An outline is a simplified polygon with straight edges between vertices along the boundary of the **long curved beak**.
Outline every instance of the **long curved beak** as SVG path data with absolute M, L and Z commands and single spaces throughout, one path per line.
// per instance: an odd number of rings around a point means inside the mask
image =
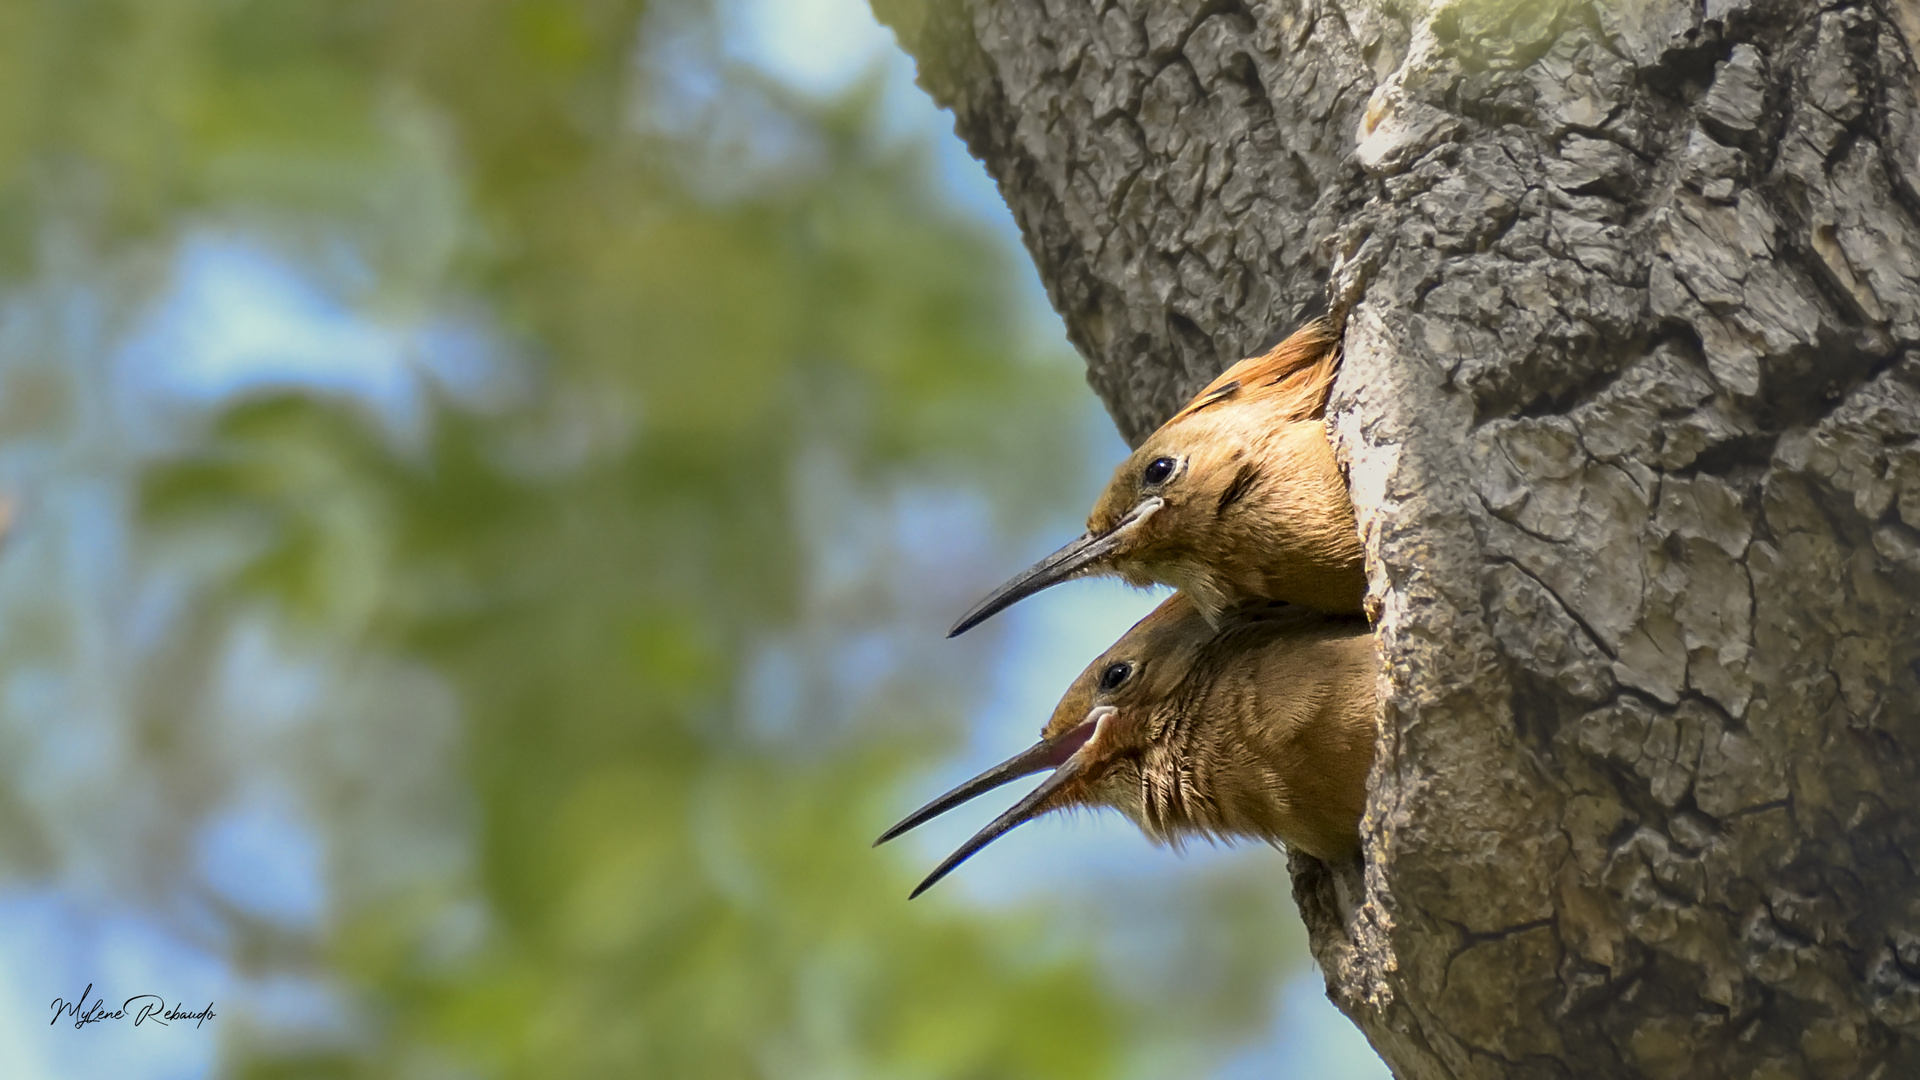
M 972 837 L 931 872 L 910 894 L 909 899 L 917 897 L 991 842 L 1017 826 L 1054 808 L 1046 804 L 1064 785 L 1087 772 L 1089 760 L 1081 751 L 1098 734 L 1101 724 L 1117 712 L 1109 705 L 1092 710 L 1083 722 L 1053 738 L 1045 740 L 942 795 L 886 831 L 874 844 L 881 844 L 977 796 L 1026 775 L 1052 768 L 1054 773 L 1010 809 Z
M 1095 724 L 1084 722 L 1051 739 L 1044 740 L 939 796 L 884 832 L 874 843 L 876 847 L 976 797 L 1027 775 L 1058 768 L 1073 756 L 1094 732 Z
M 1159 496 L 1153 496 L 1141 501 L 1110 529 L 1103 533 L 1085 533 L 1044 558 L 995 590 L 961 617 L 950 631 L 948 637 L 955 637 L 1016 602 L 1086 571 L 1109 555 L 1137 528 L 1166 504 Z

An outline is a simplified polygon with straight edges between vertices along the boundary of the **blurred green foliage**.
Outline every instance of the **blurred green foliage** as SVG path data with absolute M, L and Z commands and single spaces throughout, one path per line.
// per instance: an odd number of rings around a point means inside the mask
M 232 774 L 183 763 L 223 735 L 209 727 L 236 627 L 266 616 L 287 650 L 324 657 L 327 728 L 273 749 L 328 838 L 331 908 L 318 934 L 228 913 L 243 969 L 298 971 L 345 986 L 357 1012 L 352 1037 L 296 1045 L 227 1031 L 233 1070 L 245 1075 L 1094 1077 L 1118 1074 L 1155 1036 L 1133 1026 L 1140 1005 L 1046 915 L 995 915 L 902 900 L 911 868 L 867 847 L 904 773 L 947 747 L 975 682 L 899 636 L 909 623 L 935 636 L 968 583 L 919 594 L 946 566 L 897 542 L 906 497 L 992 508 L 1005 528 L 1071 501 L 1079 450 L 1082 391 L 1070 359 L 1035 355 L 1001 247 L 934 196 L 923 146 L 879 135 L 877 82 L 828 103 L 798 97 L 728 60 L 706 6 L 588 0 L 8 0 L 0 4 L 0 272 L 24 291 L 76 274 L 106 301 L 106 336 L 124 333 L 166 293 L 171 255 L 192 234 L 243 236 L 301 268 L 354 316 L 406 332 L 453 322 L 488 339 L 504 372 L 422 377 L 426 416 L 410 435 L 342 396 L 291 390 L 245 397 L 119 458 L 133 477 L 142 566 L 189 581 L 162 644 L 139 661 L 135 710 L 166 811 L 191 820 L 259 767 L 242 756 Z M 1246 1031 L 1263 1023 L 1266 985 L 1292 940 L 1221 931 L 1275 922 L 1277 870 L 1256 889 L 1235 877 L 1198 913 L 1204 992 L 1162 1009 L 1195 1031 Z M 95 409 L 127 373 L 100 362 L 49 385 L 44 358 L 7 367 L 0 424 L 15 439 Z M 433 740 L 434 691 L 392 696 L 422 679 L 451 697 L 458 735 L 443 741 L 453 786 L 424 781 L 407 739 Z M 4 806 L 14 871 L 56 862 L 60 840 Z M 437 820 L 472 846 L 463 858 L 416 859 L 400 838 Z

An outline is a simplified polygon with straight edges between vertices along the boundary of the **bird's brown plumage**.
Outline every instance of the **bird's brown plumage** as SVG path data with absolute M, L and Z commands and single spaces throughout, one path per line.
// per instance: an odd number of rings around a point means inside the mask
M 1216 621 L 1227 608 L 1248 600 L 1281 600 L 1336 614 L 1360 612 L 1366 588 L 1362 551 L 1346 486 L 1326 436 L 1323 417 L 1326 398 L 1339 361 L 1339 340 L 1327 322 L 1308 323 L 1266 354 L 1236 363 L 1137 447 L 1116 471 L 1089 515 L 1087 533 L 991 594 L 959 621 L 956 634 L 1023 597 L 1070 577 L 1112 573 L 1136 585 L 1169 584 L 1187 593 L 1207 621 Z
M 1372 634 L 1362 619 L 1328 615 L 1294 605 L 1260 602 L 1234 606 L 1211 626 L 1185 594 L 1176 594 L 1135 626 L 1069 686 L 1036 746 L 936 800 L 882 836 L 885 840 L 1017 776 L 1050 769 L 1053 775 L 931 874 L 922 890 L 1007 829 L 1050 811 L 1075 806 L 1107 806 L 1120 810 L 1157 842 L 1178 843 L 1186 837 L 1251 838 L 1288 846 L 1326 860 L 1344 859 L 1358 850 L 1357 830 L 1375 738 L 1377 664 Z
M 1321 418 L 1340 357 L 1339 340 L 1328 321 L 1320 318 L 1304 325 L 1265 353 L 1239 361 L 1206 386 L 1162 426 L 1172 425 L 1209 406 L 1231 402 L 1262 401 L 1277 421 Z

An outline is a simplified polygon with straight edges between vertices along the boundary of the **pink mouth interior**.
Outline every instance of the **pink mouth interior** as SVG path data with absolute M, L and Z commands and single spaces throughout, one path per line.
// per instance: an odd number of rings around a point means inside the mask
M 1059 741 L 1052 746 L 1049 753 L 1037 763 L 1045 767 L 1058 768 L 1089 741 L 1097 729 L 1098 722 L 1090 720 L 1082 723 L 1061 736 Z

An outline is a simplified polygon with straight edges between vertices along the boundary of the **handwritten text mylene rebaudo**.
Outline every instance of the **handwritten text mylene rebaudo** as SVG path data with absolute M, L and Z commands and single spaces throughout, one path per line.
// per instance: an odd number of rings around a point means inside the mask
M 90 1007 L 86 1003 L 93 990 L 91 982 L 77 1000 L 70 1001 L 56 997 L 51 1004 L 53 1014 L 50 1024 L 57 1023 L 64 1017 L 71 1019 L 76 1030 L 102 1021 L 132 1019 L 134 1027 L 149 1022 L 161 1026 L 170 1026 L 175 1021 L 194 1019 L 196 1028 L 217 1016 L 210 1000 L 202 1010 L 188 1012 L 185 1001 L 169 1008 L 165 999 L 154 994 L 140 994 L 127 998 L 118 1009 L 106 1009 L 104 998 L 96 999 Z

